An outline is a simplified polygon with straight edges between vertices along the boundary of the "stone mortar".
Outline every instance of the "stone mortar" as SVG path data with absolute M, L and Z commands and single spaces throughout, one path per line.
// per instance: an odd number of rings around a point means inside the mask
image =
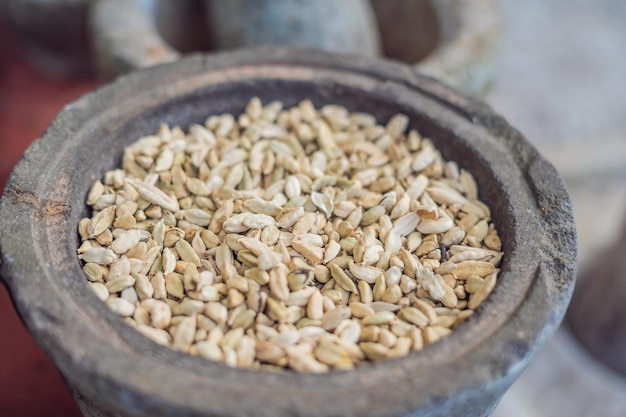
M 218 50 L 267 44 L 307 46 L 335 52 L 344 52 L 368 56 L 379 55 L 379 41 L 387 57 L 411 63 L 417 71 L 434 77 L 466 93 L 481 96 L 486 94 L 495 75 L 495 61 L 500 32 L 500 18 L 496 0 L 371 0 L 371 6 L 364 0 L 337 1 L 267 0 L 203 0 L 207 16 L 207 41 L 211 48 Z M 161 32 L 181 44 L 195 42 L 198 35 L 197 5 L 189 0 L 172 5 L 168 1 L 170 19 L 158 19 L 158 6 L 167 0 L 96 0 L 92 7 L 91 30 L 99 72 L 106 79 L 111 79 L 120 74 L 179 58 L 179 51 L 168 44 Z M 155 50 L 168 52 L 161 55 L 154 55 Z M 181 9 L 180 13 L 172 13 L 175 8 Z M 185 15 L 189 23 L 185 24 Z
M 12 173 L 0 203 L 0 230 L 1 276 L 24 323 L 67 380 L 86 416 L 359 416 L 488 417 L 504 393 L 560 323 L 573 288 L 576 262 L 576 236 L 569 197 L 555 169 L 513 128 L 488 106 L 417 74 L 406 65 L 300 49 L 264 48 L 217 55 L 199 55 L 125 76 L 65 107 L 41 138 L 30 146 Z M 91 293 L 76 256 L 78 220 L 88 214 L 84 198 L 92 182 L 120 163 L 122 149 L 141 135 L 155 131 L 162 121 L 185 127 L 214 113 L 240 113 L 251 96 L 259 96 L 263 101 L 280 100 L 288 107 L 307 97 L 317 105 L 339 103 L 354 111 L 371 112 L 383 123 L 397 111 L 408 114 L 413 127 L 434 140 L 446 159 L 453 159 L 476 176 L 483 200 L 491 206 L 493 218 L 504 243 L 503 269 L 494 291 L 469 320 L 459 326 L 449 337 L 401 359 L 366 365 L 352 371 L 333 371 L 322 375 L 287 372 L 273 373 L 235 369 L 159 346 L 124 323 Z

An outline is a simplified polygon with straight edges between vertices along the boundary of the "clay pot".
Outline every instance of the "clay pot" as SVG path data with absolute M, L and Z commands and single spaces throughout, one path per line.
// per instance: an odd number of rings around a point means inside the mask
M 351 58 L 310 50 L 267 48 L 211 56 L 197 55 L 177 62 L 131 74 L 65 107 L 41 139 L 32 144 L 12 173 L 0 203 L 1 274 L 21 318 L 71 386 L 85 416 L 420 416 L 471 417 L 488 416 L 504 393 L 560 323 L 572 291 L 575 276 L 576 236 L 569 198 L 555 169 L 514 129 L 486 105 L 462 95 L 429 78 L 416 75 L 407 66 L 362 58 Z M 458 327 L 449 337 L 400 359 L 319 375 L 286 372 L 274 373 L 236 369 L 161 347 L 126 325 L 91 293 L 76 256 L 78 220 L 88 214 L 84 199 L 92 182 L 120 163 L 123 148 L 142 135 L 156 130 L 161 122 L 187 127 L 211 114 L 241 112 L 252 95 L 292 105 L 307 97 L 317 105 L 340 103 L 352 110 L 371 112 L 382 122 L 398 111 L 410 116 L 411 124 L 433 140 L 445 156 L 474 173 L 504 243 L 502 271 L 494 291 L 469 320 Z

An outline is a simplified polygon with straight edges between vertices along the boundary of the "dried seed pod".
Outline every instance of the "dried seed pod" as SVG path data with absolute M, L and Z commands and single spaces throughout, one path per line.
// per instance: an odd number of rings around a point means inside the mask
M 436 158 L 437 154 L 432 146 L 423 146 L 421 151 L 416 154 L 411 164 L 411 168 L 416 172 L 422 171 L 428 167 Z
M 402 271 L 399 267 L 395 266 L 391 266 L 384 274 L 387 286 L 391 286 L 399 284 L 401 276 L 402 276 Z
M 198 255 L 191 245 L 185 239 L 181 239 L 176 242 L 175 247 L 178 254 L 183 261 L 190 263 L 197 267 L 201 267 L 201 263 L 200 259 Z
M 382 300 L 383 295 L 387 288 L 385 279 L 383 276 L 379 276 L 376 280 L 373 289 L 372 288 L 373 296 L 374 300 L 378 301 Z
M 394 347 L 389 350 L 387 354 L 387 358 L 396 358 L 404 356 L 409 353 L 412 346 L 413 342 L 410 337 L 399 337 Z
M 352 361 L 346 351 L 340 346 L 330 342 L 321 342 L 314 351 L 315 357 L 321 362 L 327 365 L 337 368 L 341 368 L 352 365 Z
M 118 257 L 112 250 L 99 247 L 88 249 L 77 257 L 82 260 L 88 263 L 92 263 L 100 265 L 108 265 L 112 263 Z
M 132 316 L 135 310 L 135 306 L 130 302 L 123 298 L 110 298 L 106 300 L 107 306 L 114 312 L 119 315 L 123 317 L 128 317 Z
M 352 302 L 354 303 L 350 303 L 349 307 L 351 312 L 353 316 L 359 318 L 363 318 L 375 314 L 375 312 L 371 307 L 364 303 L 358 302 Z
M 290 291 L 288 286 L 287 275 L 286 271 L 282 268 L 272 268 L 269 273 L 269 282 L 270 294 L 274 297 L 279 300 L 286 300 L 289 295 Z
M 177 325 L 176 330 L 173 335 L 173 344 L 177 349 L 184 350 L 188 350 L 193 342 L 196 330 L 196 316 L 195 315 L 188 317 L 186 317 Z
M 90 282 L 90 287 L 99 299 L 104 302 L 105 301 L 109 298 L 109 291 L 105 285 L 100 282 Z
M 135 290 L 140 300 L 151 299 L 153 296 L 155 291 L 149 279 L 145 275 L 133 273 L 133 277 L 135 280 Z
M 425 327 L 429 324 L 429 320 L 427 316 L 423 312 L 416 308 L 412 307 L 405 307 L 398 312 L 398 317 L 421 328 Z
M 447 307 L 456 307 L 458 300 L 452 288 L 446 285 L 441 275 L 436 274 L 418 264 L 418 270 L 416 276 L 417 281 L 423 289 L 427 291 L 433 299 L 440 301 Z
M 375 244 L 365 248 L 362 256 L 362 260 L 363 264 L 368 265 L 373 265 L 377 263 L 380 258 L 381 254 L 384 252 L 384 248 L 379 245 Z
M 456 267 L 452 272 L 458 279 L 468 278 L 471 276 L 476 276 L 485 277 L 497 271 L 496 267 L 492 264 L 488 262 L 478 261 L 463 261 L 458 263 Z
M 304 207 L 299 207 L 294 210 L 286 213 L 280 218 L 276 224 L 277 227 L 281 229 L 285 229 L 289 228 L 295 224 L 297 220 L 301 218 L 304 214 Z
M 383 274 L 382 270 L 376 267 L 366 265 L 358 264 L 352 261 L 350 261 L 348 265 L 350 271 L 355 278 L 359 280 L 362 280 L 370 284 L 374 284 L 379 276 Z
M 215 361 L 219 361 L 223 360 L 223 353 L 220 347 L 217 345 L 207 341 L 203 341 L 195 344 L 194 346 L 198 354 L 203 357 L 207 359 Z
M 115 214 L 116 206 L 110 206 L 102 210 L 92 218 L 87 228 L 87 232 L 90 237 L 94 237 L 99 235 L 106 230 L 111 226 L 115 218 Z
M 485 278 L 484 281 L 480 287 L 474 291 L 470 298 L 468 305 L 468 309 L 474 310 L 481 304 L 493 289 L 495 285 L 496 281 L 496 274 L 492 273 Z
M 372 289 L 368 283 L 364 281 L 359 281 L 357 285 L 358 286 L 361 302 L 366 303 L 371 303 L 374 299 L 373 293 Z
M 314 246 L 308 243 L 301 240 L 294 240 L 291 245 L 293 249 L 294 249 L 304 256 L 304 257 L 312 263 L 318 263 L 322 261 L 324 256 L 324 249 L 319 247 Z
M 397 304 L 402 296 L 402 291 L 399 285 L 395 284 L 396 285 L 388 286 L 387 288 L 383 294 L 382 297 L 382 301 L 388 302 L 392 303 Z
M 344 270 L 337 265 L 332 265 L 330 268 L 331 276 L 336 280 L 337 284 L 347 291 L 353 293 L 358 293 L 358 289 L 354 281 L 346 274 Z
M 403 114 L 395 114 L 389 121 L 386 127 L 387 134 L 392 138 L 390 139 L 396 139 L 403 134 L 407 127 L 409 122 L 409 118 Z
M 180 299 L 184 298 L 184 287 L 181 275 L 176 273 L 170 273 L 165 278 L 165 286 L 167 293 L 173 297 Z
M 95 204 L 103 194 L 105 190 L 104 186 L 101 181 L 97 181 L 95 182 L 94 182 L 88 193 L 86 201 L 86 204 L 91 206 Z
M 325 330 L 330 331 L 334 330 L 338 326 L 340 322 L 350 317 L 351 313 L 349 307 L 341 306 L 329 311 L 323 314 L 322 321 L 322 326 Z
M 385 325 L 390 323 L 396 317 L 394 313 L 390 311 L 379 311 L 373 315 L 367 316 L 362 319 L 362 325 Z
M 94 282 L 103 282 L 103 270 L 101 266 L 97 264 L 93 263 L 86 263 L 82 269 L 89 281 Z
M 134 187 L 141 197 L 150 203 L 158 205 L 167 210 L 175 212 L 180 209 L 180 207 L 177 199 L 170 196 L 158 188 L 142 181 L 126 179 L 126 182 L 133 187 Z
M 310 297 L 307 306 L 306 312 L 308 317 L 313 320 L 321 320 L 324 314 L 323 311 L 323 297 L 321 293 L 316 290 Z
M 292 233 L 297 236 L 307 234 L 316 223 L 317 217 L 315 213 L 305 213 L 294 225 L 292 229 Z
M 417 225 L 417 229 L 420 233 L 425 234 L 435 234 L 444 233 L 450 230 L 454 225 L 454 221 L 450 217 L 445 214 L 441 214 L 437 219 L 424 219 Z
M 362 342 L 358 344 L 368 359 L 374 361 L 378 361 L 386 359 L 389 352 L 389 348 L 379 343 L 369 342 Z
M 429 326 L 422 330 L 424 344 L 431 344 L 450 334 L 451 330 L 447 328 L 439 326 Z
M 139 242 L 141 234 L 137 229 L 132 229 L 124 232 L 115 239 L 111 244 L 111 248 L 114 252 L 118 254 L 122 254 L 127 252 Z
M 502 247 L 502 243 L 495 229 L 493 224 L 490 224 L 488 232 L 484 239 L 485 246 L 492 250 L 496 251 L 500 251 Z
M 486 236 L 489 230 L 489 226 L 486 220 L 484 219 L 480 221 L 469 230 L 465 238 L 466 243 L 470 246 L 480 248 L 482 243 Z

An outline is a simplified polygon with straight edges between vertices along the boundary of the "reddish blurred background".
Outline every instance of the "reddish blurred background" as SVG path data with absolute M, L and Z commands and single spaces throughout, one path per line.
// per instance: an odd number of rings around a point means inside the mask
M 0 138 L 0 191 L 2 191 L 12 169 L 30 143 L 40 136 L 50 122 L 63 106 L 96 87 L 96 82 L 90 79 L 72 80 L 55 79 L 37 69 L 26 60 L 15 36 L 0 19 L 0 124 L 2 131 Z M 35 342 L 16 314 L 6 288 L 0 284 L 0 415 L 10 417 L 58 416 L 68 417 L 81 416 L 57 370 Z

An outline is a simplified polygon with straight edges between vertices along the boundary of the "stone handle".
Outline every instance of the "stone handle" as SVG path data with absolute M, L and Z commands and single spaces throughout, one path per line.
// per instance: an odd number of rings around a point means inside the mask
M 174 61 L 180 58 L 180 54 L 166 43 L 159 35 L 154 22 L 139 2 L 124 0 L 97 0 L 92 6 L 90 12 L 90 23 L 92 35 L 92 41 L 99 75 L 104 79 L 112 79 L 119 75 L 137 69 Z
M 440 21 L 440 46 L 423 60 L 415 64 L 414 68 L 420 73 L 436 78 L 468 94 L 480 97 L 486 96 L 496 72 L 495 64 L 500 34 L 500 15 L 496 0 L 475 0 L 471 1 L 445 0 L 438 0 L 432 2 Z

